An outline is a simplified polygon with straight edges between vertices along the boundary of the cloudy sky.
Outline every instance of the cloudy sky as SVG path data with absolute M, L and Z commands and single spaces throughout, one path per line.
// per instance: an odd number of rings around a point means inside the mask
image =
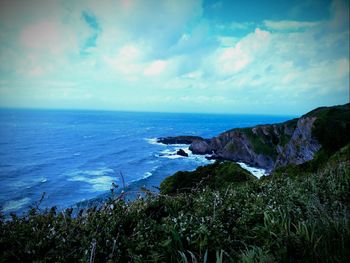
M 0 0 L 0 107 L 58 108 L 182 112 L 242 113 L 275 114 L 300 114 L 318 106 L 341 104 L 349 102 L 349 0 L 322 1 L 318 0 L 275 0 L 271 1 L 251 0 L 240 1 L 226 0 L 182 0 L 158 1 L 148 0 L 70 1 Z

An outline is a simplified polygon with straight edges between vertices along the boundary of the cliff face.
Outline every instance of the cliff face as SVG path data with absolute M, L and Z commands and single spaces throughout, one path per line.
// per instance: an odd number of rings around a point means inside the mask
M 350 103 L 342 106 L 327 107 L 319 108 L 308 113 L 297 119 L 291 120 L 283 123 L 270 125 L 261 125 L 250 128 L 238 128 L 223 133 L 209 140 L 196 140 L 191 143 L 190 150 L 196 154 L 211 154 L 210 158 L 217 159 L 224 159 L 243 162 L 253 166 L 265 168 L 270 171 L 276 168 L 290 164 L 300 164 L 312 160 L 315 154 L 323 147 L 326 151 L 330 151 L 334 144 L 338 144 L 337 148 L 344 145 L 350 141 L 348 133 L 350 132 Z
M 316 117 L 305 117 L 299 119 L 297 125 L 289 142 L 280 150 L 273 168 L 277 168 L 289 164 L 301 164 L 305 162 L 313 159 L 315 153 L 321 148 L 321 144 L 317 140 L 312 134 L 312 130 Z

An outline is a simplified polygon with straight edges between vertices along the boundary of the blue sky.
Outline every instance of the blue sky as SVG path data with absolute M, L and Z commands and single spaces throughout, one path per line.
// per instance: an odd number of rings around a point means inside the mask
M 230 1 L 200 1 L 196 0 L 158 1 L 115 0 L 101 1 L 28 1 L 0 0 L 0 107 L 88 109 L 179 112 L 278 114 L 301 114 L 316 107 L 347 103 L 349 98 L 349 0 L 324 1 L 316 0 Z

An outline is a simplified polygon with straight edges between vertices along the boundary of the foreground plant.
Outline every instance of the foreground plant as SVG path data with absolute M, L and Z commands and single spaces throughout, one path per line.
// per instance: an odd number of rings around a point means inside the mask
M 12 215 L 11 219 L 6 221 L 3 215 L 0 221 L 0 262 L 174 262 L 348 262 L 350 258 L 349 252 L 350 242 L 349 208 L 350 192 L 350 171 L 347 151 L 344 149 L 335 155 L 317 171 L 311 172 L 306 168 L 286 168 L 270 176 L 255 181 L 245 175 L 243 180 L 229 182 L 216 177 L 222 172 L 226 174 L 239 168 L 226 163 L 213 165 L 213 170 L 200 168 L 213 176 L 201 177 L 198 171 L 199 180 L 191 189 L 170 195 L 147 192 L 145 196 L 131 202 L 125 201 L 125 194 L 121 195 L 114 194 L 100 206 L 77 211 L 70 209 L 59 211 L 54 208 L 40 212 L 36 206 L 22 216 Z M 176 181 L 171 180 L 167 187 L 173 193 L 170 187 L 176 186 Z M 187 183 L 192 185 L 193 181 L 188 179 Z

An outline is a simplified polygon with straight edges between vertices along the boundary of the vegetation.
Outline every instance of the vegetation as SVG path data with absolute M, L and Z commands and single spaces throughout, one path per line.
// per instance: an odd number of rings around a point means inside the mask
M 278 155 L 277 154 L 275 147 L 272 142 L 270 142 L 269 138 L 262 133 L 263 134 L 254 134 L 251 128 L 245 128 L 240 130 L 245 133 L 245 134 L 248 138 L 255 152 L 259 154 L 262 154 L 270 156 L 274 158 Z
M 306 166 L 290 168 L 286 168 L 259 180 L 252 179 L 250 175 L 234 164 L 225 162 L 202 167 L 193 172 L 180 172 L 165 180 L 161 187 L 161 194 L 154 194 L 147 192 L 147 198 L 140 198 L 132 202 L 126 202 L 123 195 L 113 194 L 102 206 L 82 210 L 73 216 L 72 209 L 58 211 L 54 208 L 44 211 L 34 208 L 24 215 L 19 217 L 12 215 L 11 220 L 0 219 L 0 262 L 208 262 L 349 262 L 350 229 L 349 220 L 350 190 L 349 145 L 334 155 L 315 171 L 311 172 Z M 181 186 L 178 194 L 174 195 L 176 185 Z M 188 192 L 185 188 L 193 189 Z
M 125 200 L 127 193 L 118 192 L 112 189 L 110 198 L 98 206 L 78 211 L 71 209 L 59 211 L 54 207 L 43 211 L 37 205 L 21 216 L 11 215 L 11 219 L 0 214 L 0 262 L 263 262 L 350 262 L 350 147 L 350 119 L 350 104 L 342 106 L 316 109 L 305 116 L 317 117 L 312 132 L 322 146 L 311 161 L 300 165 L 289 165 L 279 168 L 270 175 L 258 180 L 238 165 L 230 162 L 219 162 L 199 168 L 191 172 L 178 172 L 164 180 L 160 186 L 160 193 L 152 193 L 147 190 L 133 202 Z M 262 133 L 254 134 L 251 129 L 240 129 L 248 136 L 256 152 L 273 156 L 274 145 L 285 145 L 291 135 L 286 135 L 279 138 L 267 137 Z M 294 129 L 297 119 L 282 124 Z M 275 134 L 270 129 L 269 134 Z M 236 147 L 232 144 L 227 147 Z M 283 128 L 277 125 L 277 129 Z
M 325 154 L 329 156 L 340 148 L 344 146 L 350 142 L 350 104 L 343 105 L 334 107 L 324 108 L 317 109 L 309 113 L 308 115 L 317 117 L 313 129 L 313 133 L 322 146 Z
M 212 189 L 217 189 L 223 186 L 232 183 L 236 185 L 240 183 L 245 182 L 256 180 L 256 178 L 247 171 L 242 169 L 238 164 L 231 162 L 217 162 L 210 165 L 198 167 L 195 171 L 191 172 L 185 171 L 180 171 L 171 176 L 167 177 L 160 185 L 160 190 L 162 194 L 173 194 L 183 192 L 188 192 L 195 191 L 208 185 Z
M 258 126 L 254 134 L 252 128 L 239 128 L 233 129 L 244 133 L 247 137 L 253 148 L 254 152 L 259 154 L 263 154 L 275 158 L 277 157 L 277 153 L 276 149 L 277 145 L 284 146 L 290 141 L 292 134 L 287 134 L 285 130 L 287 128 L 292 131 L 296 128 L 298 120 L 297 118 L 279 124 L 271 125 L 266 125 Z M 262 129 L 266 129 L 268 133 L 266 135 Z M 276 130 L 279 135 L 275 134 L 274 130 Z M 232 150 L 235 151 L 235 149 Z
M 340 148 L 343 147 L 350 142 L 350 103 L 344 105 L 329 107 L 324 107 L 318 108 L 304 115 L 303 117 L 316 117 L 316 119 L 312 129 L 312 135 L 322 145 L 322 151 L 318 153 L 319 157 L 324 159 L 321 162 L 325 161 Z M 242 132 L 248 139 L 255 153 L 269 156 L 275 159 L 278 155 L 276 149 L 277 145 L 284 146 L 290 141 L 292 134 L 288 134 L 285 129 L 293 131 L 297 127 L 298 117 L 280 124 L 256 126 L 254 133 L 252 128 L 238 128 L 228 131 L 228 133 L 235 131 Z M 237 152 L 237 147 L 233 144 L 228 143 L 227 151 Z M 275 134 L 274 130 L 275 128 L 279 135 Z M 296 147 L 301 147 L 297 143 Z

